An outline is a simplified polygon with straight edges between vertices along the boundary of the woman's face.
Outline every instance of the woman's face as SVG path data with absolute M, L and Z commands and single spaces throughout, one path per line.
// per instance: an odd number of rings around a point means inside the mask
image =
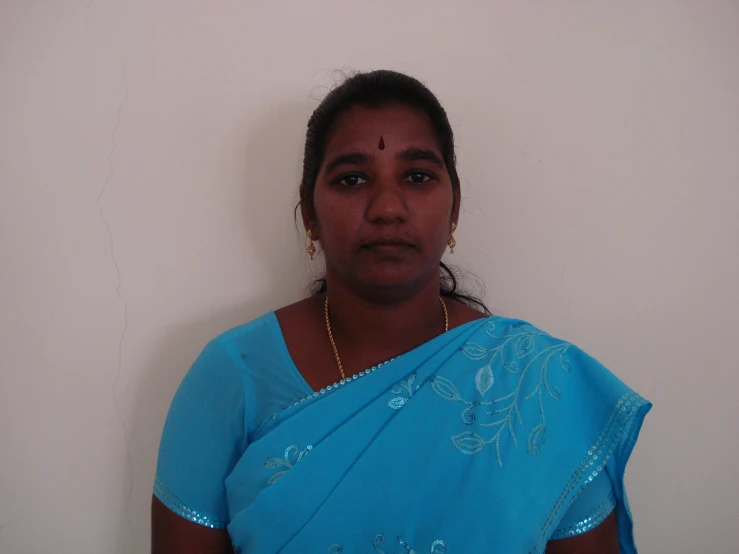
M 327 141 L 324 158 L 317 177 L 311 214 L 308 201 L 303 203 L 304 222 L 321 244 L 325 255 L 329 280 L 340 279 L 353 288 L 369 292 L 381 289 L 413 290 L 420 287 L 431 278 L 438 278 L 439 262 L 447 244 L 452 224 L 458 217 L 459 191 L 453 189 L 437 138 L 427 116 L 421 112 L 397 104 L 379 108 L 354 106 L 339 117 Z

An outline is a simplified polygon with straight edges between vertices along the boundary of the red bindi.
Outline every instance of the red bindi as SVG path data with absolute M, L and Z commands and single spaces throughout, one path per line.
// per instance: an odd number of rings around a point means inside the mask
M 385 146 L 384 140 L 382 136 L 381 137 L 378 146 L 378 147 L 380 150 L 384 150 Z

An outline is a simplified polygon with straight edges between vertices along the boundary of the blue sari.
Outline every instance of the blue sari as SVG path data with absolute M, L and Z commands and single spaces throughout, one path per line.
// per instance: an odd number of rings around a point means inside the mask
M 616 509 L 621 552 L 636 553 L 623 475 L 644 417 L 652 406 L 582 350 L 521 321 L 497 317 L 477 320 L 455 328 L 396 358 L 322 390 L 312 391 L 290 358 L 275 315 L 271 313 L 212 340 L 185 377 L 173 401 L 161 441 L 154 494 L 175 513 L 204 526 L 227 528 L 237 553 L 467 553 L 471 552 L 542 553 L 548 541 L 589 531 Z

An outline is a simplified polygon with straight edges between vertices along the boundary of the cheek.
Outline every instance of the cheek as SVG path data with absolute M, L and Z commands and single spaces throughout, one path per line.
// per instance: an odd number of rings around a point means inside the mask
M 417 212 L 426 236 L 435 241 L 445 244 L 448 239 L 450 220 L 452 213 L 452 195 L 442 195 L 436 202 L 428 202 L 421 206 Z
M 327 194 L 322 194 L 317 191 L 313 202 L 320 232 L 320 239 L 326 244 L 334 244 L 342 241 L 352 235 L 362 222 L 361 209 L 337 195 Z

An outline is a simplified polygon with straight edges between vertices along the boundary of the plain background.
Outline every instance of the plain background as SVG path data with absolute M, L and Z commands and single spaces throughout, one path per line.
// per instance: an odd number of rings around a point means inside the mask
M 169 403 L 183 374 L 205 343 L 217 333 L 303 296 L 311 270 L 293 220 L 305 122 L 340 68 L 401 70 L 424 80 L 446 105 L 456 133 L 464 202 L 453 261 L 485 281 L 488 303 L 497 313 L 524 318 L 587 349 L 654 404 L 626 475 L 639 543 L 644 553 L 735 552 L 739 544 L 737 460 L 739 309 L 739 3 L 733 1 L 370 1 L 259 2 L 252 0 L 72 1 L 2 0 L 0 14 L 0 553 L 146 553 L 149 539 L 149 506 L 159 437 Z

